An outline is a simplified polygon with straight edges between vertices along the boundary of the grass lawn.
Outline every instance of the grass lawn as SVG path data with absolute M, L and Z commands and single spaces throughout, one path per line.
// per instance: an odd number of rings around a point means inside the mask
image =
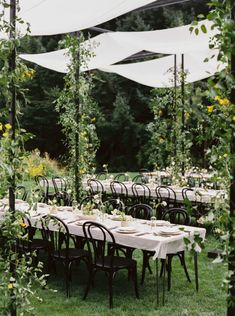
M 209 236 L 207 241 L 206 248 L 199 256 L 199 276 L 200 286 L 199 293 L 196 293 L 194 279 L 194 275 L 193 262 L 187 257 L 189 272 L 192 280 L 191 284 L 187 281 L 182 268 L 179 263 L 178 257 L 173 259 L 172 287 L 171 291 L 166 293 L 166 305 L 157 307 L 156 302 L 156 296 L 155 275 L 151 275 L 147 272 L 144 286 L 139 286 L 140 296 L 139 300 L 135 299 L 132 283 L 127 281 L 127 275 L 126 271 L 120 271 L 117 275 L 114 284 L 114 307 L 111 311 L 108 306 L 108 300 L 107 281 L 105 275 L 101 272 L 96 275 L 95 287 L 91 289 L 85 302 L 82 298 L 87 279 L 86 267 L 82 264 L 78 267 L 74 265 L 71 288 L 71 297 L 67 299 L 65 293 L 65 289 L 63 269 L 59 267 L 56 275 L 51 276 L 49 283 L 49 287 L 57 292 L 48 290 L 38 289 L 39 296 L 43 299 L 43 303 L 34 302 L 36 315 L 45 316 L 106 316 L 110 315 L 115 316 L 148 316 L 152 315 L 177 316 L 200 316 L 219 316 L 226 315 L 226 294 L 221 288 L 221 284 L 226 267 L 221 264 L 212 264 L 212 259 L 207 259 L 207 249 L 212 248 L 216 246 L 216 242 L 213 237 Z M 138 261 L 138 275 L 140 280 L 141 273 L 142 256 L 140 251 L 135 251 L 135 257 Z M 152 267 L 155 272 L 155 265 L 152 260 Z

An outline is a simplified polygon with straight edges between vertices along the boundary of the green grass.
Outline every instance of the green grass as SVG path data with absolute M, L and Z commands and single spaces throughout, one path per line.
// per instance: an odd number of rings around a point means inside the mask
M 147 272 L 144 286 L 139 286 L 140 296 L 139 300 L 135 299 L 132 283 L 127 280 L 127 274 L 125 270 L 118 273 L 114 282 L 114 307 L 111 311 L 108 306 L 108 300 L 107 281 L 105 275 L 101 272 L 97 274 L 95 282 L 95 287 L 91 289 L 85 302 L 82 298 L 87 279 L 86 267 L 82 265 L 73 267 L 73 272 L 71 288 L 71 297 L 67 299 L 65 293 L 65 287 L 63 269 L 59 267 L 56 277 L 54 274 L 49 281 L 49 288 L 57 291 L 56 293 L 46 289 L 38 289 L 38 295 L 43 298 L 43 303 L 34 302 L 35 309 L 38 316 L 97 316 L 150 316 L 154 315 L 175 316 L 205 316 L 226 315 L 226 293 L 221 289 L 221 285 L 224 273 L 226 269 L 222 264 L 212 264 L 212 260 L 207 258 L 207 248 L 215 247 L 216 243 L 212 237 L 208 237 L 207 247 L 199 256 L 199 274 L 200 288 L 198 294 L 195 289 L 193 262 L 187 257 L 189 272 L 192 280 L 191 284 L 187 281 L 182 268 L 179 263 L 178 257 L 173 259 L 172 287 L 171 291 L 166 293 L 166 299 L 165 306 L 161 306 L 157 307 L 156 300 L 156 290 L 155 275 L 151 275 Z M 138 261 L 138 276 L 141 277 L 141 263 L 142 257 L 140 251 L 135 251 L 135 257 Z M 151 263 L 154 271 L 155 265 L 153 261 Z

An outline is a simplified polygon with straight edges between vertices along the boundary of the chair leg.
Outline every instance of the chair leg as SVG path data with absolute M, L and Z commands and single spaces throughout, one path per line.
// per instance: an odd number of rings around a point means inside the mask
M 65 279 L 66 287 L 66 291 L 67 299 L 70 295 L 70 291 L 69 286 L 70 282 L 69 277 L 70 279 L 70 263 L 66 262 L 65 265 Z
M 179 255 L 179 256 L 181 263 L 182 267 L 183 265 L 184 271 L 188 281 L 191 282 L 191 281 L 187 268 L 185 260 L 185 253 L 183 252 L 182 251 Z
M 167 274 L 168 287 L 168 291 L 170 291 L 171 287 L 171 275 L 172 267 L 171 263 L 172 259 L 172 256 L 167 256 L 167 272 L 168 276 Z
M 110 272 L 109 275 L 108 279 L 109 293 L 109 305 L 111 309 L 113 306 L 113 272 Z
M 83 300 L 85 300 L 87 296 L 93 282 L 93 272 L 92 268 L 88 268 L 89 275 L 88 280 L 87 286 L 85 290 L 84 297 L 83 295 Z
M 143 258 L 142 269 L 141 284 L 142 285 L 144 284 L 145 274 L 147 263 L 148 258 L 147 256 L 147 252 L 145 251 L 143 251 Z
M 131 268 L 131 273 L 134 285 L 135 293 L 137 299 L 139 299 L 138 283 L 137 278 L 137 267 L 136 264 L 132 270 Z
M 195 252 L 194 255 L 194 263 L 195 273 L 196 289 L 197 293 L 199 290 L 199 286 L 198 271 L 198 263 L 197 252 Z

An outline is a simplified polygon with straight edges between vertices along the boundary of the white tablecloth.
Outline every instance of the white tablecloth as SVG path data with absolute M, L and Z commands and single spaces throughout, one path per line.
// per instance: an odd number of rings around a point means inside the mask
M 205 238 L 206 230 L 198 227 L 184 226 L 186 231 L 174 236 L 166 236 L 158 235 L 164 228 L 164 226 L 151 227 L 150 223 L 149 221 L 135 220 L 129 223 L 137 230 L 134 233 L 128 234 L 118 232 L 118 228 L 121 224 L 121 222 L 106 217 L 105 220 L 98 219 L 98 221 L 109 229 L 110 229 L 114 236 L 117 243 L 121 245 L 155 252 L 153 259 L 160 258 L 165 259 L 167 254 L 174 253 L 185 249 L 184 237 L 193 240 L 195 234 L 199 234 L 203 239 Z M 16 206 L 16 211 L 25 211 L 33 226 L 40 227 L 40 219 L 42 216 L 50 213 L 58 217 L 64 221 L 67 225 L 70 233 L 77 236 L 83 236 L 81 222 L 78 223 L 79 219 L 79 216 L 77 212 L 73 212 L 71 208 L 67 207 L 58 207 L 58 210 L 51 213 L 51 207 L 42 203 L 38 203 L 37 210 L 29 209 L 28 203 L 17 201 Z M 99 231 L 97 229 L 97 233 L 94 233 L 94 237 L 101 240 L 101 235 L 99 235 Z M 4 212 L 2 208 L 0 208 L 0 218 L 3 218 Z M 139 236 L 137 235 L 141 233 L 146 233 L 145 235 Z M 70 223 L 71 221 L 75 222 Z
M 193 191 L 187 191 L 187 196 L 190 201 L 195 202 L 207 204 L 214 203 L 216 198 L 224 198 L 226 193 L 222 190 L 207 189 L 199 188 L 193 188 L 192 187 Z M 184 187 L 174 186 L 170 186 L 174 191 L 176 195 L 176 202 L 183 202 L 184 200 L 182 195 L 182 191 Z M 103 185 L 104 191 L 108 194 L 112 194 L 110 186 L 111 180 L 98 180 Z M 156 199 L 157 195 L 156 191 L 157 185 L 155 184 L 145 184 L 150 189 L 151 197 L 152 199 Z M 128 192 L 128 196 L 133 196 L 132 185 L 135 183 L 131 182 L 123 182 L 126 187 Z M 144 189 L 139 186 L 136 188 L 139 196 L 144 195 Z M 115 190 L 120 194 L 121 189 L 118 184 L 114 184 Z M 87 181 L 83 181 L 83 187 L 87 190 L 89 190 L 89 185 L 88 187 Z M 166 197 L 168 196 L 167 191 L 161 190 L 161 196 Z M 97 187 L 93 182 L 91 184 L 94 190 Z M 102 191 L 102 187 L 98 186 L 98 191 Z M 173 201 L 174 197 L 172 192 L 170 196 Z M 145 195 L 148 196 L 148 194 Z

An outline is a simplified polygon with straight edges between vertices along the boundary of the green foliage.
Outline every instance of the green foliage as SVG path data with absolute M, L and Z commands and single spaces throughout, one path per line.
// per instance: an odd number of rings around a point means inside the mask
M 95 102 L 91 97 L 92 79 L 87 73 L 81 73 L 80 68 L 85 66 L 85 61 L 89 56 L 89 52 L 82 48 L 83 37 L 81 33 L 79 39 L 69 36 L 65 37 L 62 45 L 68 49 L 68 53 L 71 57 L 72 62 L 69 66 L 69 71 L 65 77 L 65 85 L 57 101 L 56 109 L 60 114 L 60 120 L 66 139 L 66 145 L 68 149 L 67 163 L 71 172 L 71 176 L 73 180 L 74 193 L 76 186 L 79 186 L 78 181 L 81 182 L 81 177 L 88 173 L 93 173 L 95 169 L 95 157 L 98 144 L 98 139 L 96 133 L 96 129 L 95 125 L 97 108 Z
M 20 126 L 18 122 L 18 118 L 21 112 L 21 104 L 25 102 L 25 95 L 26 91 L 23 86 L 24 82 L 32 78 L 34 74 L 33 70 L 26 67 L 20 60 L 16 59 L 16 64 L 14 67 L 14 53 L 20 44 L 20 40 L 12 38 L 8 40 L 0 40 L 0 103 L 1 113 L 0 117 L 1 121 L 0 126 L 0 173 L 1 179 L 0 196 L 6 195 L 8 189 L 14 192 L 16 185 L 20 184 L 23 178 L 24 172 L 24 159 L 25 155 L 24 146 L 24 141 L 31 137 Z M 17 242 L 25 238 L 25 231 L 23 231 L 22 215 L 14 211 L 14 206 L 1 205 L 4 209 L 4 216 L 1 220 L 0 225 L 0 270 L 5 272 L 1 273 L 0 284 L 0 295 L 3 299 L 0 305 L 0 311 L 1 315 L 8 315 L 18 309 L 20 315 L 32 314 L 33 308 L 31 304 L 32 297 L 36 297 L 36 291 L 32 291 L 32 284 L 35 280 L 43 284 L 43 276 L 39 278 L 37 273 L 41 271 L 41 265 L 35 268 L 32 264 L 32 258 L 28 255 L 20 255 L 17 248 Z M 12 103 L 16 96 L 16 123 L 13 117 L 10 123 L 5 124 L 8 119 L 8 113 L 10 112 Z M 0 31 L 9 31 L 12 27 L 4 21 L 0 14 Z M 7 6 L 6 1 L 1 1 L 4 7 Z M 17 22 L 23 23 L 21 20 Z

